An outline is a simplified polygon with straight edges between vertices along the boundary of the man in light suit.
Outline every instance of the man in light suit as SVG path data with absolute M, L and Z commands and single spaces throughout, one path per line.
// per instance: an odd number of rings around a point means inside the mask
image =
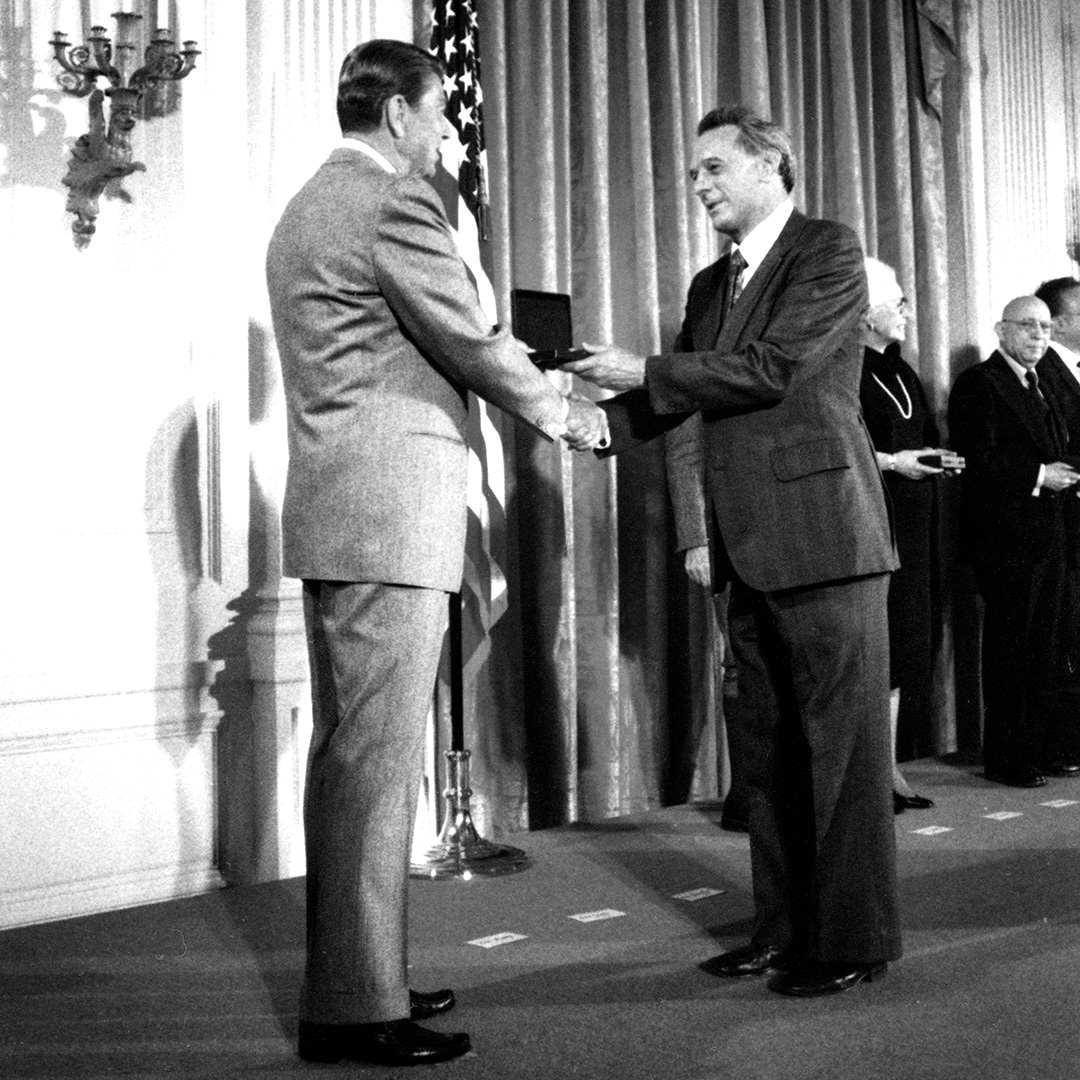
M 889 572 L 897 566 L 880 473 L 858 403 L 862 356 L 858 324 L 868 305 L 863 256 L 856 236 L 842 224 L 805 218 L 790 202 L 795 163 L 784 130 L 737 106 L 712 111 L 699 124 L 691 179 L 714 227 L 735 242 L 732 251 L 694 277 L 681 331 L 670 353 L 644 358 L 611 346 L 566 367 L 604 387 L 629 392 L 603 403 L 612 429 L 612 452 L 671 427 L 692 412 L 701 412 L 714 581 L 732 580 L 730 623 L 744 733 L 755 916 L 751 943 L 706 961 L 705 970 L 727 977 L 770 973 L 769 989 L 789 995 L 810 996 L 844 991 L 879 974 L 900 954 L 891 776 L 886 600 Z
M 1064 409 L 1069 375 L 1043 366 L 1052 327 L 1047 306 L 1034 295 L 1012 299 L 995 328 L 1000 346 L 987 360 L 962 372 L 953 384 L 948 407 L 950 436 L 955 449 L 968 461 L 962 480 L 961 529 L 962 552 L 971 560 L 984 606 L 982 649 L 983 727 L 983 763 L 987 780 L 1027 789 L 1045 785 L 1045 775 L 1072 775 L 1079 771 L 1076 760 L 1068 758 L 1060 736 L 1063 702 L 1059 663 L 1067 562 L 1067 519 L 1080 473 L 1066 460 L 1069 450 L 1068 418 Z
M 299 1052 L 308 1061 L 354 1060 L 399 1065 L 448 1060 L 469 1050 L 468 1035 L 436 1033 L 412 1022 L 447 1010 L 455 1003 L 451 991 L 411 992 L 406 984 L 406 885 L 425 729 L 447 613 L 447 594 L 461 587 L 466 523 L 467 393 L 470 389 L 553 439 L 563 434 L 577 450 L 597 445 L 604 417 L 592 402 L 564 399 L 507 331 L 487 323 L 435 192 L 424 178 L 433 174 L 441 141 L 449 136 L 441 62 L 419 48 L 397 41 L 372 41 L 353 50 L 343 63 L 336 102 L 343 142 L 287 205 L 268 246 L 267 277 L 287 403 L 290 459 L 283 510 L 284 573 L 303 579 L 315 717 L 304 805 L 307 860 L 307 956 L 300 1008 Z

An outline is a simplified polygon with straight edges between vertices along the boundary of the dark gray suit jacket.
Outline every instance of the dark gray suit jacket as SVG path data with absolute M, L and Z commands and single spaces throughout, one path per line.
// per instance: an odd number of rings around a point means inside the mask
M 612 453 L 662 432 L 697 410 L 702 414 L 705 483 L 720 549 L 741 579 L 756 590 L 771 591 L 891 571 L 897 566 L 883 484 L 859 405 L 862 353 L 858 323 L 868 304 L 862 251 L 854 232 L 840 224 L 809 218 L 795 211 L 720 328 L 720 298 L 728 257 L 701 271 L 691 284 L 683 326 L 671 352 L 647 360 L 647 388 L 604 401 L 612 427 Z
M 1034 398 L 998 350 L 984 362 L 964 370 L 955 380 L 948 402 L 949 433 L 954 449 L 967 460 L 962 477 L 961 526 L 961 551 L 978 567 L 991 570 L 1006 564 L 1037 560 L 1045 554 L 1054 537 L 1054 520 L 1065 509 L 1062 494 L 1045 489 L 1033 497 L 1041 465 L 1065 458 L 1067 447 L 1056 442 Z M 1046 393 L 1061 392 L 1053 375 L 1047 377 Z M 1045 357 L 1037 369 L 1043 374 Z M 1071 379 L 1066 371 L 1060 377 Z

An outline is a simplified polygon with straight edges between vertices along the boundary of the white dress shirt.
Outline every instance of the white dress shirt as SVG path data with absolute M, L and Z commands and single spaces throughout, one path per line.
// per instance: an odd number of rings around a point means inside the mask
M 364 153 L 377 163 L 385 171 L 392 174 L 398 171 L 384 155 L 369 144 L 357 138 L 343 136 L 338 144 L 338 148 L 354 150 Z
M 739 250 L 746 262 L 738 284 L 739 291 L 745 287 L 778 238 L 794 209 L 794 204 L 790 198 L 785 198 L 767 217 L 751 230 L 741 242 L 732 246 L 732 251 Z

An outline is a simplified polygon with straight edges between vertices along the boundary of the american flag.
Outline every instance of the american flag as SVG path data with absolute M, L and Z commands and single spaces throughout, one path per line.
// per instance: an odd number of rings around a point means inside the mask
M 480 79 L 479 38 L 474 0 L 434 0 L 430 50 L 443 61 L 447 72 L 444 83 L 448 104 L 447 115 L 460 138 L 443 141 L 442 166 L 434 182 L 442 195 L 459 250 L 475 281 L 482 307 L 493 325 L 498 321 L 496 299 L 485 265 L 488 243 L 488 197 Z M 502 566 L 505 560 L 506 530 L 504 457 L 501 437 L 487 405 L 470 394 L 469 431 L 468 530 L 462 600 L 463 677 L 466 685 L 473 679 L 490 651 L 488 632 L 507 609 L 506 581 Z

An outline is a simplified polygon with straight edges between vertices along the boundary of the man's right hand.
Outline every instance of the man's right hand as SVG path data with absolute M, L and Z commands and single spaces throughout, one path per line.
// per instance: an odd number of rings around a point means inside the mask
M 685 570 L 691 581 L 704 587 L 711 587 L 711 564 L 708 546 L 702 545 L 686 549 L 684 559 Z
M 590 400 L 577 394 L 570 394 L 567 399 L 569 404 L 569 409 L 566 421 L 566 429 L 562 437 L 572 449 L 579 451 L 591 450 L 608 444 L 610 440 L 606 413 Z
M 1045 466 L 1045 474 L 1041 485 L 1053 491 L 1062 491 L 1076 484 L 1080 479 L 1080 472 L 1064 462 L 1053 462 Z

